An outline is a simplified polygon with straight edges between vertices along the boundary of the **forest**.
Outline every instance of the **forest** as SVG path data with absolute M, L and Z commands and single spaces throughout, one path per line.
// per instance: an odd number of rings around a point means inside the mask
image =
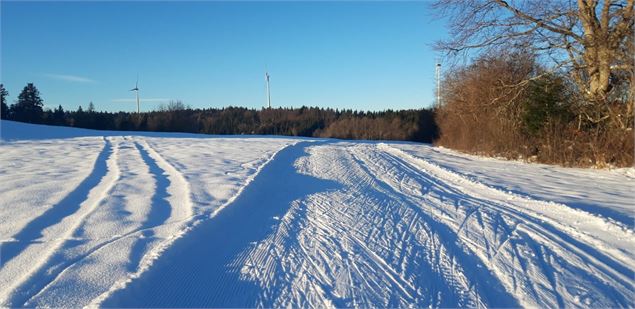
M 260 110 L 237 107 L 194 109 L 189 107 L 179 100 L 160 105 L 155 111 L 139 113 L 96 111 L 93 104 L 89 103 L 85 110 L 81 105 L 74 111 L 64 110 L 61 105 L 53 110 L 44 108 L 43 100 L 36 86 L 30 83 L 23 88 L 14 104 L 9 105 L 7 101 L 8 91 L 0 84 L 2 109 L 1 114 L 3 119 L 42 124 L 66 126 L 102 130 L 141 131 L 178 132 L 213 134 L 232 134 L 279 135 L 313 137 L 327 137 L 344 139 L 399 140 L 431 143 L 437 138 L 437 131 L 433 111 L 429 109 L 372 112 L 313 107 L 287 108 L 265 108 Z

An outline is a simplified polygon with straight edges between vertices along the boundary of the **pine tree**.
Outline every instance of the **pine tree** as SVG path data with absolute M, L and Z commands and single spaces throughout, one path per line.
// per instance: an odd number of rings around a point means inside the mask
M 61 105 L 59 105 L 58 108 L 55 109 L 53 113 L 53 122 L 58 125 L 61 125 L 65 124 L 65 113 Z
M 37 88 L 32 83 L 28 83 L 21 92 L 16 103 L 11 106 L 11 111 L 14 119 L 20 121 L 38 123 L 42 121 L 43 113 L 43 101 Z
M 81 105 L 80 105 L 77 110 L 74 114 L 73 119 L 73 126 L 80 127 L 85 127 L 86 123 L 86 114 L 83 109 Z
M 8 119 L 9 113 L 9 109 L 7 104 L 6 103 L 6 96 L 8 96 L 8 93 L 4 87 L 3 84 L 0 84 L 0 104 L 1 108 L 0 111 L 0 115 L 1 119 Z

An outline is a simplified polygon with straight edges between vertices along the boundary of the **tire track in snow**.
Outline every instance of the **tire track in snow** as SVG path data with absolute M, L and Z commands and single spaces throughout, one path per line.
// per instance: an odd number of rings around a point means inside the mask
M 227 203 L 212 212 L 210 219 L 200 221 L 194 228 L 166 250 L 150 269 L 142 274 L 140 278 L 131 282 L 125 289 L 117 291 L 98 304 L 102 306 L 154 306 L 158 307 L 173 306 L 190 306 L 205 307 L 236 303 L 246 305 L 254 291 L 249 283 L 239 282 L 237 273 L 225 272 L 234 254 L 238 254 L 244 246 L 249 246 L 250 241 L 267 232 L 274 216 L 279 214 L 285 203 L 273 203 L 290 198 L 285 194 L 272 189 L 285 187 L 294 195 L 314 188 L 304 188 L 304 177 L 297 178 L 292 163 L 308 142 L 285 147 L 277 151 L 248 178 L 245 183 Z
M 275 151 L 256 169 L 254 173 L 248 176 L 244 183 L 231 198 L 228 199 L 224 204 L 210 212 L 206 211 L 201 214 L 194 213 L 193 205 L 194 203 L 191 197 L 191 186 L 182 173 L 177 169 L 181 165 L 176 162 L 172 164 L 157 152 L 145 139 L 142 144 L 159 166 L 168 173 L 172 183 L 177 184 L 174 188 L 180 188 L 181 194 L 174 194 L 174 196 L 181 196 L 180 200 L 184 201 L 185 208 L 183 216 L 186 218 L 172 221 L 168 224 L 179 224 L 183 229 L 168 238 L 159 246 L 145 255 L 137 272 L 131 274 L 124 280 L 119 281 L 112 286 L 109 290 L 103 293 L 91 301 L 89 306 L 94 307 L 103 305 L 113 294 L 116 295 L 121 292 L 125 293 L 128 286 L 153 267 L 155 262 L 165 251 L 170 249 L 175 241 L 191 233 L 193 229 L 218 215 L 225 208 L 230 205 L 241 195 L 243 191 L 277 155 L 280 152 L 291 145 L 286 145 Z
M 108 170 L 107 165 L 107 158 L 111 156 L 113 152 L 112 146 L 110 141 L 104 138 L 104 146 L 96 159 L 92 169 L 88 176 L 71 192 L 65 197 L 36 218 L 31 221 L 12 237 L 14 241 L 3 244 L 0 253 L 0 265 L 6 264 L 12 259 L 32 244 L 42 238 L 44 230 L 59 223 L 65 218 L 77 212 L 80 208 L 82 201 L 87 200 L 92 189 L 96 187 L 106 175 Z
M 57 274 L 56 278 L 26 303 L 30 306 L 40 303 L 52 305 L 51 298 L 65 305 L 80 306 L 87 305 L 89 301 L 98 301 L 113 291 L 122 287 L 149 267 L 151 263 L 170 242 L 180 234 L 182 226 L 188 221 L 181 218 L 188 216 L 191 212 L 191 202 L 188 185 L 184 180 L 183 176 L 170 165 L 143 140 L 139 142 L 126 136 L 125 140 L 132 143 L 143 163 L 147 166 L 149 174 L 155 181 L 155 188 L 150 202 L 150 209 L 140 226 L 126 233 L 115 236 L 108 240 L 95 245 L 84 254 L 76 258 Z M 64 290 L 70 284 L 62 280 L 71 281 L 70 285 L 79 287 L 85 285 L 82 281 L 74 282 L 76 274 L 113 272 L 115 269 L 119 275 L 111 278 L 112 283 L 100 288 L 96 286 L 82 297 L 75 299 L 67 299 L 62 302 L 55 298 L 56 294 L 64 295 Z M 117 264 L 117 261 L 107 262 L 111 265 L 109 270 L 100 269 L 100 265 L 83 265 L 83 261 L 94 257 L 104 262 L 109 255 L 106 251 L 121 250 L 128 250 L 128 257 Z M 126 172 L 135 179 L 137 174 Z M 97 256 L 106 254 L 106 259 Z M 87 299 L 91 294 L 94 299 Z M 180 215 L 175 218 L 175 213 Z M 118 249 L 114 247 L 125 247 Z
M 48 216 L 43 219 L 37 219 L 35 226 L 50 226 L 55 229 L 55 233 L 61 233 L 62 237 L 52 240 L 46 251 L 38 253 L 38 259 L 30 268 L 28 272 L 12 279 L 11 283 L 3 284 L 3 291 L 0 299 L 0 303 L 10 307 L 23 306 L 26 300 L 39 292 L 42 287 L 50 281 L 51 275 L 46 272 L 46 267 L 54 262 L 51 259 L 72 235 L 85 219 L 99 204 L 107 195 L 119 178 L 120 172 L 117 163 L 119 148 L 118 143 L 113 146 L 110 139 L 104 138 L 105 144 L 104 149 L 99 156 L 89 177 L 70 195 L 58 204 L 55 209 L 71 206 L 78 205 L 73 214 L 74 222 L 69 222 L 70 228 L 65 225 L 58 228 L 50 221 L 52 217 Z M 57 225 L 62 225 L 64 218 L 71 216 L 60 217 L 68 212 L 63 210 L 50 216 L 60 220 Z M 36 234 L 34 231 L 29 234 Z
M 148 252 L 139 260 L 139 266 L 124 279 L 118 281 L 108 289 L 90 302 L 90 306 L 96 307 L 101 305 L 104 300 L 117 291 L 125 288 L 129 283 L 138 278 L 153 265 L 154 261 L 166 250 L 170 247 L 175 240 L 183 236 L 189 229 L 195 218 L 193 215 L 193 204 L 190 186 L 183 174 L 179 172 L 175 165 L 171 164 L 162 156 L 146 141 L 142 140 L 137 146 L 141 145 L 151 159 L 154 160 L 153 164 L 167 174 L 170 184 L 166 189 L 167 194 L 166 199 L 170 206 L 173 214 L 171 221 L 179 225 L 179 230 L 163 241 Z
M 135 271 L 140 265 L 145 250 L 143 249 L 152 241 L 147 239 L 155 237 L 155 232 L 153 229 L 166 223 L 172 214 L 174 205 L 170 202 L 170 194 L 167 189 L 173 185 L 171 178 L 166 176 L 167 171 L 159 166 L 155 161 L 156 159 L 150 156 L 146 147 L 142 147 L 139 142 L 135 142 L 134 144 L 146 166 L 148 166 L 151 175 L 155 182 L 155 187 L 154 194 L 151 199 L 151 208 L 140 228 L 133 232 L 140 232 L 139 238 L 135 242 L 128 258 L 131 262 L 128 266 L 128 270 L 131 272 Z
M 155 148 L 150 145 L 147 141 L 143 140 L 141 144 L 150 157 L 155 161 L 156 165 L 166 173 L 171 185 L 168 189 L 168 192 L 170 196 L 169 200 L 177 212 L 184 212 L 174 220 L 181 220 L 181 218 L 190 219 L 193 214 L 193 204 L 191 196 L 191 186 L 182 173 L 177 169 L 176 165 L 172 164 L 157 152 Z
M 61 262 L 56 265 L 52 265 L 46 270 L 53 278 L 47 281 L 45 286 L 26 301 L 25 306 L 37 306 L 42 303 L 51 306 L 78 306 L 85 305 L 83 298 L 88 294 L 100 289 L 96 273 L 103 264 L 108 264 L 112 271 L 117 270 L 114 266 L 124 263 L 110 260 L 109 256 L 98 263 L 86 266 L 84 262 L 126 242 L 131 242 L 130 247 L 134 249 L 134 244 L 147 239 L 142 233 L 155 233 L 152 229 L 156 226 L 151 223 L 156 215 L 161 213 L 165 208 L 160 195 L 165 193 L 165 183 L 155 179 L 152 168 L 143 161 L 143 153 L 136 145 L 131 136 L 123 136 L 119 146 L 119 154 L 117 162 L 119 176 L 109 191 L 107 196 L 100 201 L 99 206 L 89 213 L 75 230 L 73 240 L 67 241 L 54 257 Z M 144 200 L 133 199 L 138 205 L 131 205 L 127 195 L 138 195 L 145 193 L 144 197 L 149 195 L 147 191 L 141 184 L 146 184 L 148 179 L 144 179 L 144 172 L 154 181 L 155 189 L 146 204 Z M 143 221 L 138 223 L 139 227 L 120 234 L 136 222 L 127 218 L 134 214 L 130 211 L 143 211 L 145 207 L 150 207 Z M 92 283 L 92 289 L 78 293 L 72 293 L 66 296 L 62 303 L 58 294 L 63 294 L 60 290 L 78 288 Z M 133 255 L 130 248 L 124 247 L 118 250 Z M 105 279 L 100 280 L 114 280 L 117 274 L 113 273 Z M 139 183 L 139 186 L 130 185 L 130 179 L 138 179 L 132 183 Z M 136 263 L 128 258 L 125 263 Z M 158 202 L 158 207 L 154 207 L 154 202 Z M 80 276 L 72 274 L 79 271 Z M 147 172 L 142 168 L 147 167 Z

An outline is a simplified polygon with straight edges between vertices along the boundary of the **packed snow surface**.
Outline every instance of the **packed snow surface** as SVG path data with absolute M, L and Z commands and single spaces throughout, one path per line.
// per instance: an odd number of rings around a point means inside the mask
M 190 134 L 96 131 L 33 125 L 1 121 L 0 154 L 0 307 L 77 307 L 88 306 L 123 307 L 595 307 L 633 307 L 635 266 L 634 208 L 635 193 L 633 171 L 572 169 L 480 158 L 422 144 L 367 142 L 273 137 L 211 136 Z

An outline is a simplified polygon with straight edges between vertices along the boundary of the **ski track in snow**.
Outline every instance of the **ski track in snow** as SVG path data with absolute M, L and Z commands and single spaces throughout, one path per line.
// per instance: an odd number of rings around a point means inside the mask
M 339 143 L 323 145 L 299 144 L 280 153 L 226 210 L 176 243 L 155 268 L 103 303 L 107 306 L 130 307 L 146 306 L 159 307 L 370 307 L 512 307 L 519 306 L 542 307 L 632 307 L 633 285 L 632 230 L 620 224 L 559 204 L 534 200 L 489 188 L 386 145 Z M 281 197 L 277 191 L 287 191 Z
M 617 221 L 607 217 L 602 205 L 574 207 L 496 186 L 434 161 L 436 157 L 423 155 L 429 146 L 410 144 L 262 138 L 213 138 L 110 135 L 106 137 L 93 136 L 33 142 L 21 141 L 3 144 L 2 159 L 15 158 L 12 169 L 0 169 L 0 175 L 11 187 L 0 190 L 8 199 L 1 208 L 16 206 L 15 214 L 0 208 L 1 235 L 0 268 L 0 305 L 11 307 L 70 307 L 93 306 L 118 307 L 585 307 L 634 307 L 635 231 L 621 209 Z M 85 170 L 50 167 L 50 178 L 45 171 L 33 186 L 24 185 L 26 179 L 19 170 L 38 171 L 38 162 L 19 158 L 35 146 L 59 158 L 74 146 L 90 161 L 78 162 Z M 26 200 L 19 192 L 34 192 Z

